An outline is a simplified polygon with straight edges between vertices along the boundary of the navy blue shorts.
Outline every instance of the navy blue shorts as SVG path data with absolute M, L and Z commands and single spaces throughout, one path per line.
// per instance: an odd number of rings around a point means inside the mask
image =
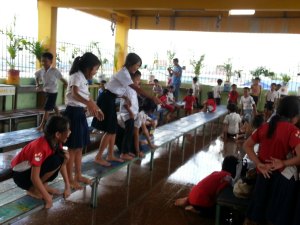
M 52 111 L 56 105 L 57 93 L 50 93 L 46 92 L 45 95 L 46 99 L 44 107 L 45 112 L 46 111 Z
M 59 172 L 59 168 L 60 168 L 64 161 L 64 158 L 62 154 L 56 153 L 47 158 L 43 163 L 41 167 L 40 174 L 40 178 L 42 178 L 45 174 L 50 172 L 56 170 L 54 173 L 46 182 L 50 182 L 54 180 L 57 176 Z M 31 167 L 30 169 L 20 172 L 13 171 L 13 179 L 17 186 L 25 190 L 29 190 L 33 185 L 31 179 Z
M 66 111 L 65 109 L 64 116 L 66 116 L 69 120 L 71 133 L 65 145 L 69 147 L 69 149 L 82 148 L 86 147 L 89 144 L 90 140 L 89 130 L 84 108 L 83 107 L 79 107 L 67 106 Z

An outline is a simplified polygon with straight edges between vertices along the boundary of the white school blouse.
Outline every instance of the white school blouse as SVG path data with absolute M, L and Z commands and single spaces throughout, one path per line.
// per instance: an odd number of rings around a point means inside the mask
M 90 95 L 88 81 L 85 77 L 83 73 L 80 71 L 79 71 L 75 73 L 71 75 L 70 75 L 67 89 L 66 93 L 65 104 L 70 106 L 79 107 L 86 107 L 86 105 L 74 99 L 72 95 L 72 86 L 77 86 L 79 95 L 83 97 L 84 99 L 88 100 L 90 99 Z
M 134 119 L 135 119 L 138 113 L 139 109 L 138 99 L 137 94 L 135 90 L 128 86 L 126 88 L 126 92 L 124 93 L 124 97 L 125 96 L 129 99 L 131 103 L 131 107 L 130 108 L 134 115 Z M 123 120 L 123 121 L 127 121 L 130 117 L 129 113 L 125 107 L 124 108 L 125 102 L 126 101 L 122 98 L 120 102 L 120 114 Z
M 126 67 L 123 67 L 119 72 L 112 76 L 109 82 L 107 83 L 106 88 L 106 89 L 115 94 L 119 97 L 122 97 L 125 93 L 127 89 L 126 89 L 129 85 L 133 84 L 133 82 L 129 73 L 129 72 Z

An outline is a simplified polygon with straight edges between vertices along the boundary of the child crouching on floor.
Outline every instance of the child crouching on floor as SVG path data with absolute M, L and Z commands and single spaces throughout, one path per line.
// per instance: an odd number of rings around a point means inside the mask
M 202 180 L 196 185 L 192 188 L 188 196 L 180 198 L 175 201 L 175 206 L 181 206 L 188 210 L 199 213 L 203 215 L 208 215 L 214 211 L 214 207 L 216 203 L 216 199 L 218 194 L 227 186 L 231 184 L 232 178 L 234 178 L 236 174 L 236 167 L 239 160 L 234 156 L 226 156 L 223 161 L 222 166 L 222 170 L 213 172 Z

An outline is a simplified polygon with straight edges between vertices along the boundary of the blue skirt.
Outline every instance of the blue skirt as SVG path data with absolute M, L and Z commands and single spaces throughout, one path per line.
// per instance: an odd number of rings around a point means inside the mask
M 66 143 L 66 147 L 67 146 L 71 149 L 80 148 L 84 148 L 89 144 L 90 140 L 89 130 L 84 108 L 83 107 L 79 107 L 67 106 L 67 107 L 64 114 L 69 120 L 71 133 Z

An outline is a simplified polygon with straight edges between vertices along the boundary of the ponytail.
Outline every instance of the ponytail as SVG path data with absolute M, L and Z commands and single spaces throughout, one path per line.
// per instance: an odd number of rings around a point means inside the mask
M 80 58 L 79 56 L 75 58 L 73 63 L 69 72 L 69 75 L 71 75 L 79 71 L 79 64 L 81 56 Z
M 271 138 L 273 135 L 276 129 L 277 125 L 277 124 L 281 119 L 280 115 L 276 114 L 277 115 L 274 115 L 271 119 L 269 123 L 269 125 L 267 133 L 267 138 Z

